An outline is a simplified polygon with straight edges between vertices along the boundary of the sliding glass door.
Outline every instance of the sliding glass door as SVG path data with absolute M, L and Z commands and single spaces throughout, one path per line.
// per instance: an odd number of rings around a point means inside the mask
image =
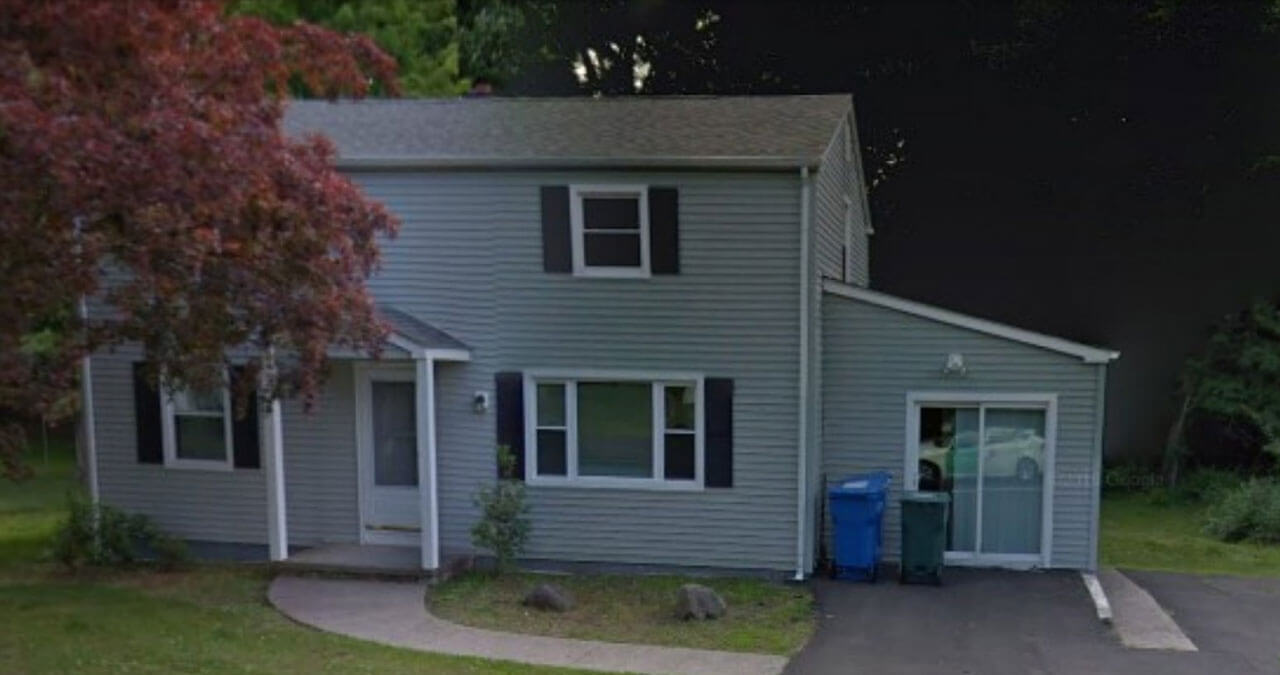
M 948 526 L 948 557 L 954 561 L 1033 562 L 1041 556 L 1045 481 L 1044 476 L 1048 460 L 1046 438 L 1049 415 L 1047 406 L 978 402 L 949 404 L 922 402 L 912 410 L 915 427 L 915 457 L 918 490 L 947 492 L 953 498 Z

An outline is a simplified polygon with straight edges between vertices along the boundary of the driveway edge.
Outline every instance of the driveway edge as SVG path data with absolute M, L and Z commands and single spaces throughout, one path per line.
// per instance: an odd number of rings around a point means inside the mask
M 1113 619 L 1112 609 L 1108 598 L 1098 578 L 1095 574 L 1088 572 L 1082 572 L 1081 575 L 1083 582 L 1091 597 L 1094 603 L 1098 619 L 1105 624 L 1111 624 Z

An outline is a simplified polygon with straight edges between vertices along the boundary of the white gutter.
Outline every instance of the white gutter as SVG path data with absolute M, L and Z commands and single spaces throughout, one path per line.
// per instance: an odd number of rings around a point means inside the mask
M 96 505 L 100 499 L 98 479 L 96 449 L 96 435 L 91 368 L 91 354 L 85 354 L 81 360 L 81 419 L 85 464 L 85 476 L 91 503 Z M 88 318 L 87 302 L 82 295 L 79 302 L 79 317 L 87 324 Z
M 800 166 L 801 196 L 799 331 L 800 336 L 799 357 L 798 442 L 797 446 L 796 561 L 795 581 L 803 581 L 806 575 L 805 564 L 805 521 L 808 506 L 807 491 L 807 451 L 809 366 L 810 301 L 812 281 L 810 276 L 811 254 L 810 250 L 811 182 L 809 167 Z

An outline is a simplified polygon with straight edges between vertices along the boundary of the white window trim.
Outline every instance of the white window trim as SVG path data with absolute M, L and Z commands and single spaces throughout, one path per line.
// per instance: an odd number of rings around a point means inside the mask
M 1045 410 L 1045 465 L 1042 470 L 1042 514 L 1040 552 L 1035 554 L 1008 554 L 973 552 L 945 552 L 945 562 L 951 565 L 996 566 L 1023 569 L 1035 567 L 1052 568 L 1052 552 L 1054 515 L 1053 509 L 1055 483 L 1058 395 L 1053 393 L 946 391 L 911 391 L 906 394 L 906 419 L 903 486 L 914 486 L 918 484 L 918 439 L 921 407 L 991 407 Z M 979 437 L 985 435 L 981 425 L 985 417 L 980 417 Z M 981 493 L 979 493 L 979 510 L 981 507 Z
M 175 421 L 176 410 L 170 393 L 162 390 L 159 395 L 161 399 L 162 423 L 162 440 L 164 464 L 165 468 L 217 471 L 232 471 L 234 467 L 233 413 L 229 388 L 222 387 L 225 454 L 224 460 L 214 460 L 181 458 L 177 456 L 176 426 Z
M 605 278 L 647 278 L 651 277 L 650 252 L 650 229 L 647 185 L 631 184 L 581 184 L 569 186 L 569 197 L 573 268 L 573 276 Z M 640 267 L 590 266 L 585 263 L 584 243 L 583 198 L 592 196 L 637 197 L 639 211 Z
M 703 491 L 705 483 L 705 446 L 704 376 L 700 374 L 673 372 L 647 372 L 600 370 L 534 370 L 525 370 L 523 383 L 525 426 L 525 481 L 527 485 L 582 488 L 635 489 L 663 491 Z M 652 446 L 653 478 L 631 478 L 578 475 L 576 385 L 580 382 L 637 382 L 651 385 L 653 440 Z M 692 481 L 663 478 L 665 457 L 664 449 L 665 423 L 663 388 L 670 385 L 693 385 L 695 401 L 695 476 Z M 565 383 L 566 459 L 566 476 L 537 475 L 537 387 L 539 383 Z

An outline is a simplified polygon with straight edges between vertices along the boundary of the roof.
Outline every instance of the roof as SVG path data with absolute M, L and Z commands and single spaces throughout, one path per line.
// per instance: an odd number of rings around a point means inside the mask
M 422 352 L 432 353 L 441 358 L 447 357 L 451 360 L 467 360 L 469 356 L 469 347 L 447 333 L 393 306 L 379 305 L 377 310 L 390 326 L 392 332 L 391 341 L 394 345 L 406 350 L 415 355 Z
M 779 168 L 814 167 L 853 107 L 851 94 L 826 95 L 713 97 L 703 96 L 588 98 L 510 98 L 315 100 L 294 100 L 287 106 L 283 127 L 288 135 L 323 134 L 337 145 L 340 167 L 357 168 L 435 167 L 442 168 L 611 166 L 616 167 L 698 166 L 733 168 Z
M 1088 363 L 1107 363 L 1120 357 L 1120 352 L 1088 345 L 1019 328 L 906 299 L 884 293 L 831 280 L 824 280 L 823 289 L 826 293 L 871 304 L 943 323 L 1077 357 Z

